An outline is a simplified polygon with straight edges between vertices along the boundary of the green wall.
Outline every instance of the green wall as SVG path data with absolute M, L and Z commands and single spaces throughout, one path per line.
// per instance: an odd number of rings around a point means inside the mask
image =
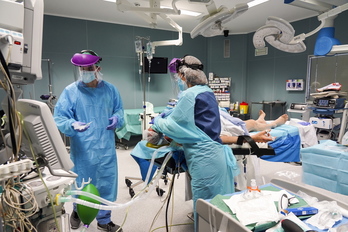
M 151 41 L 157 41 L 177 39 L 178 33 L 174 31 L 169 31 L 82 20 L 45 15 L 44 19 L 43 42 L 43 53 L 42 58 L 51 60 L 52 91 L 58 97 L 66 85 L 74 81 L 74 68 L 70 61 L 73 54 L 84 49 L 91 49 L 97 52 L 103 58 L 102 65 L 103 78 L 117 86 L 122 96 L 125 108 L 141 108 L 143 99 L 142 78 L 148 79 L 148 75 L 140 75 L 137 55 L 135 51 L 134 43 L 136 36 L 149 37 Z M 181 57 L 187 54 L 194 55 L 202 60 L 206 74 L 212 72 L 219 77 L 232 77 L 231 96 L 231 101 L 247 102 L 280 100 L 288 102 L 305 102 L 305 91 L 285 91 L 285 81 L 289 79 L 306 79 L 307 69 L 307 57 L 313 53 L 316 34 L 304 40 L 307 47 L 305 52 L 296 54 L 286 53 L 276 49 L 268 45 L 268 55 L 255 57 L 252 40 L 253 34 L 222 36 L 207 38 L 201 36 L 191 39 L 188 33 L 183 33 L 183 46 L 163 46 L 157 47 L 154 56 L 163 57 L 168 57 L 169 61 L 175 57 Z M 170 74 L 151 74 L 150 82 L 146 82 L 146 100 L 151 102 L 156 106 L 165 105 L 168 99 L 174 96 L 171 90 Z M 33 98 L 39 100 L 40 95 L 48 93 L 48 79 L 47 62 L 43 62 L 43 79 L 38 81 L 33 85 L 23 86 L 25 98 Z M 348 34 L 346 27 L 348 20 L 348 12 L 343 12 L 335 19 L 336 37 L 344 44 L 348 44 Z M 297 34 L 310 32 L 320 24 L 315 16 L 314 18 L 299 21 L 292 24 Z M 223 53 L 225 40 L 230 40 L 230 58 L 224 58 Z
M 308 56 L 313 54 L 317 34 L 307 38 L 304 42 L 307 48 L 305 52 L 299 53 L 287 53 L 274 48 L 268 44 L 268 55 L 264 56 L 254 56 L 255 50 L 252 42 L 253 32 L 248 34 L 247 65 L 247 69 L 246 73 L 247 77 L 247 84 L 245 90 L 247 94 L 247 102 L 258 102 L 263 100 L 267 101 L 278 100 L 287 102 L 287 109 L 291 103 L 298 103 L 305 102 L 305 91 L 286 91 L 285 86 L 286 80 L 291 79 L 302 79 L 306 80 L 307 72 L 307 64 Z M 335 26 L 336 30 L 335 37 L 340 40 L 342 44 L 348 44 L 348 33 L 346 29 L 348 20 L 348 12 L 344 12 L 335 19 Z M 313 30 L 320 24 L 316 17 L 314 17 L 309 19 L 298 21 L 291 24 L 295 30 L 295 35 L 311 32 Z M 260 108 L 261 104 L 254 107 L 252 118 L 255 118 L 258 111 L 254 108 Z M 299 117 L 299 114 L 290 113 L 289 117 Z
M 150 74 L 150 82 L 148 82 L 148 74 L 139 74 L 139 63 L 135 48 L 134 42 L 137 36 L 144 37 L 150 37 L 151 41 L 173 40 L 178 38 L 178 33 L 173 31 L 168 31 L 106 23 L 60 17 L 45 15 L 44 20 L 43 46 L 42 59 L 48 59 L 52 62 L 51 75 L 53 94 L 59 96 L 65 86 L 74 81 L 74 67 L 70 62 L 72 55 L 84 49 L 91 49 L 98 53 L 103 59 L 101 63 L 103 79 L 112 83 L 119 89 L 125 108 L 141 108 L 143 100 L 143 80 L 145 77 L 146 93 L 146 101 L 150 101 L 156 106 L 165 106 L 169 98 L 173 98 L 171 83 L 169 74 Z M 184 42 L 182 46 L 162 46 L 156 47 L 154 56 L 161 57 L 168 57 L 168 62 L 175 57 L 181 57 L 188 53 L 201 58 L 203 63 L 207 63 L 207 54 L 206 49 L 201 49 L 207 47 L 207 39 L 202 37 L 195 40 L 191 40 L 188 34 L 183 34 L 183 40 Z M 24 98 L 33 98 L 39 100 L 41 95 L 48 93 L 48 82 L 47 62 L 43 62 L 43 79 L 38 81 L 33 85 L 24 86 L 25 92 Z

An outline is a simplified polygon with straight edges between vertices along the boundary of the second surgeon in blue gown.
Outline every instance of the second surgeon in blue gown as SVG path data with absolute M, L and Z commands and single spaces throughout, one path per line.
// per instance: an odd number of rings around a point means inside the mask
M 55 107 L 54 116 L 55 121 L 60 131 L 70 138 L 70 156 L 75 165 L 73 171 L 78 174 L 76 181 L 80 186 L 83 178 L 86 182 L 90 177 L 92 179 L 91 183 L 95 185 L 99 191 L 101 197 L 110 201 L 115 201 L 117 197 L 118 172 L 115 145 L 115 129 L 123 126 L 124 122 L 124 114 L 123 105 L 120 94 L 116 87 L 101 79 L 100 64 L 101 58 L 94 52 L 90 50 L 85 50 L 74 55 L 70 61 L 79 68 L 80 79 L 66 87 L 61 94 Z M 98 222 L 98 229 L 113 232 L 120 228 L 111 221 L 111 210 L 100 210 L 96 218 Z M 81 220 L 79 219 L 75 207 L 70 219 L 71 228 L 75 229 L 79 228 Z

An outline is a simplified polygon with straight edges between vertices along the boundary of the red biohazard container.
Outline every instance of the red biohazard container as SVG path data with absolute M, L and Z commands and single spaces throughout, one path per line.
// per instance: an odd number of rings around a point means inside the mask
M 243 102 L 240 103 L 240 114 L 247 114 L 248 112 L 248 103 L 247 103 L 243 101 Z

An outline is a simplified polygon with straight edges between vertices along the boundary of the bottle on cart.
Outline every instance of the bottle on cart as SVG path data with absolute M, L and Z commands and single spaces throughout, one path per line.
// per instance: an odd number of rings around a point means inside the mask
M 236 103 L 234 105 L 234 111 L 237 111 L 238 113 L 239 109 L 239 103 L 237 100 Z
M 246 191 L 245 192 L 243 196 L 246 199 L 251 199 L 256 198 L 262 195 L 262 194 L 259 188 L 258 187 L 255 179 L 251 179 L 250 186 L 248 186 Z
M 249 188 L 248 186 L 248 190 L 249 192 L 256 191 L 260 192 L 260 191 L 256 183 L 256 180 L 255 179 L 251 179 L 251 183 Z

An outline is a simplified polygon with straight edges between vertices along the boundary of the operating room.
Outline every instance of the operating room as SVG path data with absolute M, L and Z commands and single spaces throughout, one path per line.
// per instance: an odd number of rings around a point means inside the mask
M 342 211 L 343 218 L 336 227 L 348 224 L 348 183 L 344 178 L 348 172 L 346 168 L 338 167 L 340 163 L 348 164 L 348 150 L 341 144 L 348 145 L 348 139 L 344 135 L 347 130 L 348 110 L 345 99 L 348 89 L 347 74 L 348 34 L 347 30 L 348 10 L 343 10 L 334 19 L 334 36 L 346 50 L 331 54 L 315 55 L 318 31 L 303 39 L 304 50 L 296 53 L 280 50 L 265 41 L 266 49 L 255 48 L 254 35 L 258 28 L 247 31 L 234 31 L 233 27 L 226 26 L 224 32 L 210 37 L 199 34 L 192 38 L 191 30 L 179 23 L 182 33 L 162 18 L 157 16 L 158 28 L 145 23 L 139 26 L 130 19 L 128 23 L 113 22 L 111 18 L 103 20 L 88 16 L 78 16 L 73 13 L 54 11 L 46 6 L 56 6 L 53 0 L 43 0 L 44 5 L 42 33 L 41 56 L 42 79 L 34 80 L 31 84 L 21 80 L 13 84 L 17 98 L 33 100 L 46 103 L 52 111 L 65 87 L 79 79 L 75 68 L 71 61 L 72 56 L 86 49 L 95 51 L 101 59 L 101 72 L 104 80 L 116 86 L 121 96 L 125 113 L 136 112 L 136 126 L 140 133 L 127 133 L 127 136 L 119 138 L 119 134 L 115 133 L 118 164 L 118 194 L 116 202 L 122 206 L 112 209 L 112 219 L 115 224 L 122 225 L 123 231 L 232 231 L 259 231 L 254 228 L 245 227 L 233 217 L 224 213 L 206 199 L 206 204 L 199 208 L 194 222 L 188 215 L 193 211 L 192 200 L 185 200 L 187 190 L 186 173 L 168 173 L 169 185 L 160 178 L 157 183 L 163 190 L 163 195 L 154 190 L 149 194 L 145 194 L 137 201 L 131 202 L 130 187 L 124 182 L 126 178 L 140 177 L 140 167 L 130 154 L 138 143 L 144 139 L 144 126 L 150 126 L 148 119 L 144 120 L 145 106 L 156 110 L 150 113 L 160 113 L 159 109 L 165 109 L 169 101 L 178 97 L 172 90 L 171 73 L 167 70 L 161 73 L 145 72 L 145 59 L 150 59 L 147 45 L 152 42 L 151 56 L 153 60 L 163 58 L 167 67 L 172 59 L 191 55 L 198 58 L 203 64 L 203 71 L 208 78 L 229 78 L 228 99 L 218 104 L 229 113 L 244 120 L 258 118 L 262 109 L 266 114 L 265 119 L 271 121 L 284 114 L 288 115 L 287 125 L 298 123 L 294 128 L 302 141 L 298 141 L 300 147 L 282 149 L 282 156 L 289 156 L 290 150 L 295 149 L 298 155 L 294 160 L 286 158 L 274 161 L 260 158 L 257 154 L 259 169 L 256 173 L 259 187 L 269 188 L 277 185 L 293 194 L 297 194 L 299 190 L 312 194 L 320 200 L 337 201 Z M 338 108 L 327 106 L 321 101 L 314 104 L 318 108 L 334 110 L 334 116 L 340 119 L 339 124 L 329 116 L 332 127 L 336 126 L 335 131 L 327 128 L 314 126 L 310 123 L 323 123 L 323 113 L 313 108 L 313 94 L 318 89 L 337 82 L 342 86 L 333 98 L 344 98 L 344 102 Z M 320 25 L 317 12 L 312 15 L 295 19 L 289 22 L 295 31 L 295 35 L 313 32 Z M 84 6 L 91 2 L 114 8 L 115 14 L 126 14 L 142 18 L 131 10 L 120 13 L 114 2 L 91 0 L 88 1 L 63 1 L 73 5 L 78 3 L 81 11 L 85 11 Z M 62 208 L 66 210 L 60 222 L 62 226 L 60 231 L 82 231 L 82 226 L 77 229 L 71 229 L 68 220 L 73 209 L 72 202 L 65 202 Z M 166 213 L 164 200 L 170 194 L 171 177 L 175 178 L 170 210 Z M 238 107 L 242 102 L 248 104 L 248 114 L 241 113 Z M 320 157 L 320 162 L 334 162 L 337 166 L 315 164 L 315 157 Z M 99 231 L 95 219 L 85 231 Z M 302 83 L 299 89 L 292 89 L 286 84 L 290 82 Z M 268 16 L 282 17 L 275 9 L 273 15 L 265 16 L 261 26 L 265 25 Z M 0 93 L 1 103 L 6 102 L 7 94 L 3 89 Z M 63 143 L 69 148 L 69 139 L 61 133 Z M 43 220 L 40 231 L 51 231 Z M 133 188 L 136 193 L 141 191 L 143 183 Z M 136 41 L 142 44 L 142 52 L 137 51 Z M 180 43 L 166 44 L 166 41 L 176 41 L 182 36 Z M 260 15 L 256 6 L 248 10 Z M 332 232 L 347 232 L 348 225 L 344 231 L 330 228 Z M 341 5 L 348 5 L 346 0 L 336 0 Z M 249 20 L 241 15 L 232 20 Z M 17 231 L 4 226 L 0 231 Z M 206 4 L 186 1 L 172 1 L 192 4 Z M 310 127 L 314 134 L 308 135 L 305 128 Z M 285 182 L 275 182 L 271 183 L 271 179 L 279 179 Z M 178 16 L 167 15 L 175 22 Z M 328 231 L 329 228 L 317 229 L 313 231 Z M 276 0 L 269 0 L 269 9 Z M 224 1 L 215 1 L 217 8 Z M 304 8 L 289 5 L 289 7 L 301 10 Z M 138 1 L 145 6 L 148 1 Z M 331 1 L 317 0 L 326 4 Z M 6 105 L 1 105 L 1 109 L 6 110 Z M 302 179 L 305 171 L 307 180 Z M 245 4 L 250 1 L 236 1 Z M 321 176 L 318 172 L 329 173 Z M 2 177 L 2 187 L 6 180 Z M 69 183 L 66 189 L 74 185 Z M 305 155 L 310 158 L 302 160 Z M 230 8 L 237 4 L 229 4 Z M 275 134 L 280 133 L 274 128 Z M 329 145 L 324 148 L 326 141 Z M 305 142 L 312 144 L 306 146 Z M 337 147 L 337 152 L 332 154 Z

